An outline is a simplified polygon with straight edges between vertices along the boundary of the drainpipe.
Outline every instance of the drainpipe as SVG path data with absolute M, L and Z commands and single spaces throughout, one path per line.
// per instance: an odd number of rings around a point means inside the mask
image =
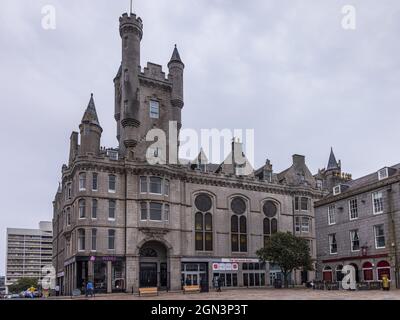
M 125 167 L 124 174 L 124 187 L 125 191 L 124 208 L 124 246 L 125 266 L 125 288 L 126 292 L 128 290 L 127 286 L 128 282 L 127 283 L 128 278 L 127 273 L 128 269 L 127 264 L 127 200 L 128 196 L 127 187 L 128 183 L 127 182 L 127 171 Z
M 394 257 L 394 264 L 395 276 L 396 288 L 400 288 L 399 269 L 398 256 L 397 249 L 397 245 L 396 228 L 394 215 L 393 208 L 393 196 L 392 189 L 393 191 L 393 187 L 391 184 L 387 190 L 388 199 L 389 219 L 389 229 L 391 241 L 390 246 L 390 250 L 392 250 Z

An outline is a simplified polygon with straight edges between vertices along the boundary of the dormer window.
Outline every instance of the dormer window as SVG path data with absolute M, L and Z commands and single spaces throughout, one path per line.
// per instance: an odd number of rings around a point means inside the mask
M 378 177 L 379 181 L 384 179 L 388 178 L 389 174 L 388 172 L 388 168 L 386 168 L 388 167 L 384 168 L 378 171 Z
M 336 185 L 333 189 L 333 195 L 335 196 L 340 194 L 341 192 L 341 187 L 339 184 L 337 187 Z
M 150 103 L 150 118 L 155 119 L 159 119 L 159 102 L 157 101 L 151 100 Z
M 108 156 L 110 160 L 114 160 L 114 161 L 118 160 L 118 151 L 114 150 L 107 150 L 107 156 Z

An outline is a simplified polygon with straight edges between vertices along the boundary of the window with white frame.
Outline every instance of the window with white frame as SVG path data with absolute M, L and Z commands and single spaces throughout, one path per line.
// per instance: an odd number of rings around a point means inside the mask
M 337 249 L 337 245 L 336 234 L 330 234 L 328 237 L 329 242 L 329 246 L 330 254 L 337 254 L 338 250 Z
M 159 112 L 160 114 L 159 106 L 159 102 L 157 101 L 151 100 L 150 103 L 150 118 L 157 119 L 159 118 Z
M 295 197 L 295 211 L 300 211 L 298 210 L 304 211 L 308 211 L 309 209 L 309 198 L 305 197 Z
M 78 203 L 79 207 L 79 218 L 82 219 L 86 218 L 86 203 L 85 199 L 80 199 Z
M 156 177 L 150 177 L 150 179 L 149 192 L 153 194 L 162 194 L 162 178 Z
M 339 184 L 337 187 L 336 185 L 333 189 L 333 195 L 336 196 L 334 195 L 339 195 L 341 192 L 341 187 Z
M 386 247 L 385 234 L 384 229 L 384 225 L 376 225 L 378 226 L 374 226 L 375 241 L 375 245 L 376 249 L 382 249 Z
M 147 193 L 148 191 L 148 187 L 147 189 L 148 184 L 147 180 L 147 176 L 141 176 L 140 179 L 140 192 L 143 193 Z
M 381 180 L 388 178 L 389 174 L 388 173 L 388 168 L 384 168 L 378 171 L 378 179 Z
M 108 185 L 109 183 L 108 189 L 110 193 L 115 193 L 116 191 L 116 176 L 114 175 L 109 175 L 109 181 Z
M 111 220 L 115 220 L 116 205 L 116 201 L 114 200 L 109 200 L 109 214 L 108 219 Z
M 349 200 L 349 218 L 350 220 L 354 220 L 358 219 L 358 203 L 357 199 L 353 199 Z
M 108 249 L 110 250 L 114 250 L 115 248 L 115 230 L 111 229 L 109 230 L 108 231 Z
M 301 233 L 310 233 L 310 229 L 311 219 L 307 217 L 302 217 Z
M 152 202 L 150 202 L 150 207 L 149 214 L 150 212 L 149 219 L 152 221 L 162 221 L 162 203 Z
M 295 231 L 296 233 L 300 233 L 301 231 L 301 217 L 295 217 Z
M 169 219 L 170 211 L 170 207 L 168 204 L 164 204 L 156 202 L 141 202 L 140 205 L 140 216 L 142 221 L 150 220 L 151 221 L 168 221 Z
M 79 191 L 85 191 L 86 189 L 86 173 L 80 173 L 79 176 Z
M 351 251 L 353 252 L 360 251 L 360 244 L 359 231 L 357 230 L 352 230 L 351 232 L 350 230 L 351 246 Z
M 308 211 L 309 205 L 309 199 L 305 197 L 301 197 L 301 211 Z
M 85 249 L 85 230 L 83 229 L 78 229 L 78 251 L 84 251 Z
M 333 225 L 336 224 L 336 209 L 335 205 L 330 205 L 328 208 L 328 223 L 329 225 Z
M 140 193 L 147 193 L 161 195 L 169 196 L 170 188 L 170 183 L 168 179 L 160 178 L 162 177 L 151 176 L 149 177 L 145 176 L 141 176 L 140 179 L 140 183 L 139 187 L 140 189 Z
M 384 208 L 383 205 L 383 195 L 382 191 L 380 191 L 372 194 L 373 208 L 373 213 L 375 214 L 379 214 L 383 213 Z

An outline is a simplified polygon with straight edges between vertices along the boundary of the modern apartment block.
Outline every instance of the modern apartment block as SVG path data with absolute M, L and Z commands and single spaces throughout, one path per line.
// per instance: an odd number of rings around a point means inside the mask
M 44 221 L 39 223 L 39 229 L 7 228 L 7 242 L 6 265 L 6 286 L 13 284 L 21 278 L 38 278 L 41 276 L 42 268 L 48 265 L 52 265 L 52 223 L 50 222 Z
M 330 191 L 330 195 L 315 203 L 315 212 L 317 248 L 317 274 L 319 279 L 328 282 L 340 281 L 343 277 L 341 272 L 344 265 L 352 265 L 356 271 L 356 282 L 364 282 L 381 281 L 384 274 L 389 276 L 393 285 L 399 286 L 399 272 L 400 198 L 400 164 L 391 167 L 387 167 L 358 179 L 335 184 Z M 340 166 L 332 166 L 330 169 L 336 177 L 342 176 Z

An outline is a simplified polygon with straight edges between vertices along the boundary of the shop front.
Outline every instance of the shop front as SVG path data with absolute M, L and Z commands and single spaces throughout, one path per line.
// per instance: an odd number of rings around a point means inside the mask
M 181 284 L 183 289 L 183 286 L 198 285 L 200 286 L 202 292 L 209 292 L 208 266 L 208 262 L 188 262 L 181 264 Z
M 76 288 L 81 290 L 81 292 L 85 292 L 85 287 L 88 281 L 92 281 L 95 288 L 95 292 L 100 293 L 123 292 L 125 289 L 125 261 L 123 257 L 111 256 L 92 256 L 86 257 L 80 256 L 82 257 L 76 257 Z

